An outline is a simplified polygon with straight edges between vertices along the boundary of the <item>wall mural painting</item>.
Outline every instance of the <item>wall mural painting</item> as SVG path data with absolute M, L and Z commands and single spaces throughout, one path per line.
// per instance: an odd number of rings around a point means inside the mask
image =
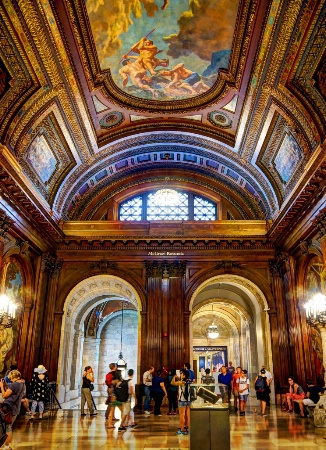
M 27 157 L 28 162 L 32 165 L 33 169 L 45 185 L 48 184 L 51 177 L 57 168 L 58 163 L 48 143 L 43 135 L 38 135 L 33 141 L 30 146 L 28 150 Z
M 3 97 L 10 87 L 10 85 L 9 83 L 11 79 L 10 75 L 3 62 L 0 57 L 0 98 Z
M 3 325 L 0 325 L 0 373 L 2 373 L 8 369 L 15 361 L 15 350 L 16 352 L 15 340 L 17 336 L 17 320 L 15 320 L 13 328 L 7 328 Z M 5 281 L 5 293 L 17 306 L 17 312 L 19 315 L 19 309 L 22 305 L 22 293 L 23 281 L 20 269 L 15 262 L 10 262 L 7 267 Z M 15 318 L 17 319 L 17 313 Z
M 307 299 L 311 297 L 314 293 L 321 292 L 325 293 L 325 281 L 323 278 L 323 274 L 324 266 L 322 261 L 318 257 L 314 257 L 310 262 L 307 269 L 305 283 L 305 293 Z M 322 341 L 319 329 L 311 326 L 311 334 L 313 350 L 313 355 L 318 385 L 322 386 L 324 381 L 323 353 L 322 345 Z
M 285 134 L 276 156 L 274 160 L 274 164 L 277 171 L 283 182 L 287 183 L 293 174 L 298 163 L 302 157 L 302 152 L 300 147 L 294 138 L 289 134 Z
M 203 93 L 212 87 L 216 80 L 219 70 L 228 68 L 239 0 L 227 1 L 221 0 L 85 0 L 100 63 L 102 70 L 110 69 L 113 80 L 123 91 L 136 97 L 163 101 L 189 98 Z

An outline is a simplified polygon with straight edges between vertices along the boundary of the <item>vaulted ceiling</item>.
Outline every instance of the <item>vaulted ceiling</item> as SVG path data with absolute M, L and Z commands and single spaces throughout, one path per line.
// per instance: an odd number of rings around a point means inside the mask
M 0 115 L 1 164 L 0 183 L 3 194 L 15 199 L 22 212 L 38 215 L 54 229 L 62 220 L 100 220 L 113 203 L 129 196 L 161 185 L 168 175 L 170 185 L 204 193 L 208 197 L 222 200 L 234 210 L 237 219 L 270 219 L 284 228 L 309 202 L 317 201 L 315 186 L 322 197 L 325 191 L 326 69 L 325 37 L 326 21 L 326 3 L 320 0 L 164 0 L 5 0 L 0 3 Z

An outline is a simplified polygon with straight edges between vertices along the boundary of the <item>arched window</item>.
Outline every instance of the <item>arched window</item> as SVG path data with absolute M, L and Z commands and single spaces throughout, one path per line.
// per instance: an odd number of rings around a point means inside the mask
M 131 198 L 120 204 L 119 209 L 119 220 L 124 221 L 139 221 L 144 220 L 148 221 L 161 220 L 183 220 L 208 221 L 217 220 L 217 204 L 207 199 L 194 194 L 180 191 L 175 191 L 178 195 L 170 203 L 168 198 L 163 199 L 154 192 L 150 192 L 137 196 Z

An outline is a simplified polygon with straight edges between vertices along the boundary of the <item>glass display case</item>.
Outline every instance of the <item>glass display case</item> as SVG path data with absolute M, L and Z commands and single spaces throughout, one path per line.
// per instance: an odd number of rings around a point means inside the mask
M 230 393 L 226 386 L 218 384 L 190 384 L 190 399 L 192 408 L 212 408 L 228 410 L 229 406 L 230 397 Z
M 229 413 L 230 392 L 226 386 L 218 384 L 190 384 L 190 426 L 191 430 L 190 435 L 190 450 L 216 450 L 217 445 L 225 450 L 230 449 L 230 436 Z

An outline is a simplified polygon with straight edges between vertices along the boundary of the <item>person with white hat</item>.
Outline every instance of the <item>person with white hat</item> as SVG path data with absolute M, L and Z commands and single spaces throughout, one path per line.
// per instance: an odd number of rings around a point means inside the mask
M 44 402 L 47 392 L 49 379 L 48 378 L 47 369 L 43 365 L 39 365 L 34 371 L 31 383 L 32 393 L 32 397 L 31 418 L 29 419 L 33 420 L 35 416 L 35 412 L 38 405 L 39 411 L 39 419 L 42 420 L 44 411 Z

